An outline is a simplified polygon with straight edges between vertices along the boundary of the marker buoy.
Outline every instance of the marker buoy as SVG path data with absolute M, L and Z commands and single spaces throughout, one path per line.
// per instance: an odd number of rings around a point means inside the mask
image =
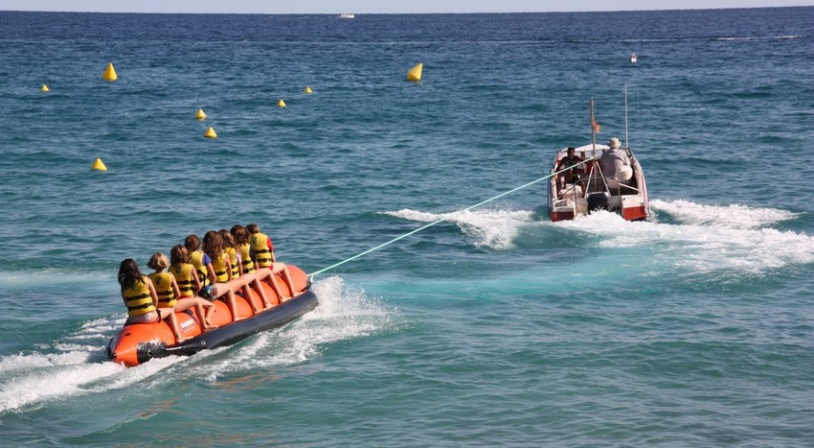
M 92 170 L 107 171 L 107 168 L 100 158 L 96 158 L 91 168 Z
M 408 71 L 407 76 L 408 81 L 420 81 L 422 75 L 423 63 L 419 63 Z
M 209 127 L 204 134 L 204 137 L 214 139 L 218 138 L 218 137 L 213 127 Z
M 286 104 L 283 99 L 280 99 L 277 104 L 278 107 L 282 108 L 286 107 Z
M 198 121 L 202 121 L 206 119 L 206 115 L 202 109 L 198 109 L 198 110 L 195 115 L 195 117 Z
M 40 89 L 43 92 L 49 92 L 50 90 L 46 84 L 43 84 Z
M 112 82 L 117 80 L 117 75 L 112 63 L 109 63 L 106 69 L 102 75 L 103 80 Z
M 307 94 L 311 94 L 312 92 L 312 90 L 308 85 L 305 89 L 305 93 Z

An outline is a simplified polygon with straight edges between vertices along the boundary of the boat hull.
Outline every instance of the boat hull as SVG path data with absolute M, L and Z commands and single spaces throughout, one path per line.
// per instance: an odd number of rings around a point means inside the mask
M 240 296 L 236 297 L 238 316 L 243 319 L 232 323 L 231 312 L 222 300 L 214 300 L 215 310 L 212 321 L 218 327 L 204 332 L 203 327 L 192 311 L 175 313 L 183 337 L 189 338 L 178 344 L 167 322 L 125 325 L 107 344 L 107 355 L 110 360 L 132 367 L 153 359 L 174 355 L 191 355 L 200 351 L 233 344 L 256 333 L 279 327 L 314 309 L 318 304 L 318 298 L 311 289 L 306 274 L 297 267 L 288 265 L 297 293 L 294 297 L 269 309 L 253 313 L 249 300 L 259 305 L 261 300 L 256 291 L 251 291 L 248 299 Z M 276 303 L 278 298 L 269 284 L 263 283 L 262 286 L 267 297 Z M 288 294 L 285 284 L 278 276 L 278 284 L 284 289 L 283 294 Z

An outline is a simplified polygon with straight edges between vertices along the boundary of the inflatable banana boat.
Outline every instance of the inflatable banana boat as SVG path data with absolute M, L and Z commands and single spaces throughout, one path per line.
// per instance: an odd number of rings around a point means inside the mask
M 262 310 L 262 299 L 256 291 L 250 288 L 248 299 L 241 293 L 236 294 L 237 315 L 239 320 L 232 322 L 232 314 L 223 300 L 214 300 L 215 310 L 210 322 L 216 327 L 205 331 L 203 323 L 199 321 L 194 309 L 176 313 L 182 342 L 178 343 L 166 319 L 155 323 L 126 325 L 107 343 L 107 355 L 110 360 L 132 367 L 156 358 L 160 358 L 172 355 L 191 355 L 200 351 L 233 344 L 255 333 L 281 326 L 314 309 L 318 304 L 317 296 L 311 290 L 307 275 L 300 269 L 292 265 L 287 265 L 296 291 L 290 291 L 280 274 L 276 274 L 278 284 L 284 297 L 294 296 L 281 303 L 273 288 L 264 281 L 259 282 L 267 298 L 276 305 L 268 309 Z M 256 308 L 258 313 L 252 312 Z

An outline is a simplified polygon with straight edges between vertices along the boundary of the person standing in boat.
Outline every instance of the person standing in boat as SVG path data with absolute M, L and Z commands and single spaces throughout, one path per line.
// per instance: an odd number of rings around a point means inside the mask
M 157 308 L 158 298 L 155 288 L 150 278 L 141 273 L 135 260 L 128 258 L 121 262 L 117 278 L 121 288 L 121 296 L 128 310 L 128 317 L 124 325 L 151 323 L 159 322 L 173 313 L 172 309 L 162 308 Z
M 600 159 L 600 164 L 602 168 L 603 177 L 617 179 L 621 184 L 629 185 L 632 177 L 632 171 L 630 158 L 621 148 L 621 143 L 619 139 L 614 137 L 608 142 L 609 150 L 604 151 Z
M 285 264 L 276 262 L 276 258 L 274 254 L 273 244 L 271 238 L 267 235 L 261 232 L 258 224 L 252 223 L 245 227 L 249 235 L 249 243 L 251 247 L 251 254 L 255 264 L 255 269 L 259 271 L 264 268 L 271 270 L 272 274 L 283 273 L 284 279 L 288 286 L 291 296 L 284 299 L 280 294 L 279 289 L 276 290 L 281 301 L 292 298 L 295 293 L 294 284 L 289 272 Z
M 575 147 L 568 147 L 566 156 L 561 159 L 557 166 L 555 171 L 568 170 L 563 172 L 558 177 L 557 186 L 558 197 L 560 194 L 561 188 L 567 184 L 575 184 L 579 179 L 576 166 L 583 162 L 583 159 L 575 154 Z

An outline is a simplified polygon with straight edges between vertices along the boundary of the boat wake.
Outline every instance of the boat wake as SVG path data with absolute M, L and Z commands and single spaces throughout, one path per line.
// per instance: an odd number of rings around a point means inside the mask
M 319 356 L 321 345 L 398 329 L 398 312 L 367 296 L 362 289 L 346 286 L 340 277 L 329 277 L 314 284 L 313 289 L 321 300 L 318 308 L 279 330 L 262 332 L 237 345 L 202 352 L 190 357 L 170 357 L 153 360 L 137 367 L 127 368 L 115 363 L 106 361 L 104 345 L 122 326 L 124 317 L 94 319 L 88 322 L 79 330 L 52 343 L 36 346 L 34 351 L 0 358 L 0 426 L 4 414 L 38 409 L 56 401 L 125 388 L 139 382 L 161 383 L 194 380 L 215 381 L 226 375 L 233 375 L 258 368 L 282 368 L 295 365 Z
M 696 204 L 685 200 L 669 201 L 651 201 L 658 219 L 663 214 L 668 215 L 675 223 L 645 222 L 627 222 L 612 213 L 599 213 L 591 215 L 585 219 L 553 224 L 599 237 L 595 245 L 602 248 L 632 249 L 649 254 L 646 262 L 671 265 L 685 272 L 702 273 L 723 270 L 731 270 L 756 274 L 794 264 L 814 263 L 814 238 L 804 234 L 778 230 L 771 226 L 794 218 L 798 215 L 784 210 L 765 208 L 755 208 L 739 205 L 717 206 Z
M 758 273 L 790 265 L 814 263 L 814 238 L 802 233 L 778 230 L 773 225 L 795 219 L 799 215 L 785 210 L 734 205 L 705 205 L 683 200 L 667 201 L 655 200 L 650 202 L 657 218 L 651 221 L 629 222 L 612 213 L 600 212 L 571 221 L 550 222 L 536 220 L 536 216 L 532 211 L 504 210 L 479 210 L 459 213 L 437 214 L 408 210 L 402 210 L 385 214 L 424 223 L 446 218 L 458 225 L 464 235 L 475 240 L 474 246 L 484 246 L 497 250 L 511 250 L 517 246 L 528 247 L 527 241 L 534 241 L 547 246 L 552 240 L 543 236 L 553 231 L 566 232 L 572 235 L 558 235 L 557 240 L 567 240 L 581 248 L 591 248 L 624 250 L 626 259 L 634 259 L 643 264 L 670 265 L 682 272 L 702 273 L 730 269 L 741 272 Z
M 667 201 L 655 200 L 651 202 L 651 207 L 658 213 L 665 213 L 671 216 L 681 223 L 702 226 L 718 226 L 739 229 L 753 229 L 765 227 L 784 221 L 796 218 L 798 214 L 783 210 L 768 208 L 756 208 L 740 205 L 719 206 L 698 204 L 685 200 Z
M 513 241 L 518 234 L 523 225 L 529 222 L 534 214 L 530 211 L 518 210 L 508 210 L 486 209 L 438 214 L 423 212 L 407 209 L 382 213 L 387 215 L 418 222 L 432 222 L 440 220 L 445 220 L 457 225 L 465 235 L 475 240 L 475 247 L 486 247 L 498 250 L 504 250 L 514 247 Z

